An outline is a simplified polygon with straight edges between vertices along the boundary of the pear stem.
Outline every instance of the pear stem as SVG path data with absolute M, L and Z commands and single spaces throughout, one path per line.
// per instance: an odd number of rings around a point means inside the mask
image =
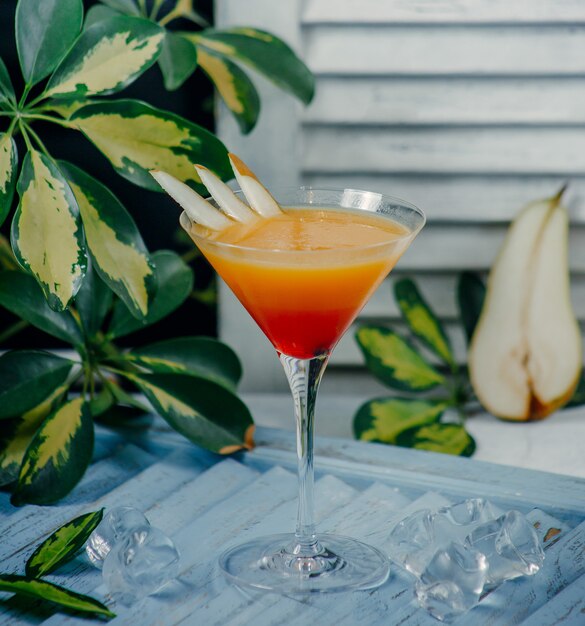
M 551 198 L 552 202 L 555 206 L 561 201 L 562 197 L 564 194 L 569 185 L 568 181 L 563 184 L 563 185 L 556 195 Z

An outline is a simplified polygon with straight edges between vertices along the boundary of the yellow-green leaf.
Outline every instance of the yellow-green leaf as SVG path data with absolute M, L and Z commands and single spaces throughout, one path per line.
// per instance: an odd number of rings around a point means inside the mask
M 396 282 L 394 286 L 395 296 L 403 316 L 413 334 L 429 349 L 453 369 L 457 367 L 448 338 L 440 322 L 428 304 L 420 293 L 415 283 L 409 279 L 403 279 Z
M 142 18 L 125 16 L 114 16 L 95 23 L 83 32 L 67 55 L 59 65 L 49 81 L 46 92 L 47 97 L 69 98 L 111 93 L 122 89 L 134 80 L 154 63 L 160 53 L 164 37 L 164 30 L 154 23 Z
M 2 434 L 0 438 L 0 486 L 14 481 L 18 478 L 19 469 L 27 449 L 35 433 L 43 420 L 51 412 L 61 403 L 68 389 L 69 384 L 65 383 L 52 391 L 47 398 L 38 405 L 25 413 L 20 417 L 2 422 Z
M 5 133 L 0 135 L 0 227 L 10 211 L 15 185 L 17 169 L 17 150 L 16 145 L 11 135 Z
M 17 506 L 27 503 L 42 504 L 49 504 L 58 500 L 71 491 L 83 475 L 92 457 L 94 436 L 93 424 L 89 408 L 82 398 L 78 397 L 67 402 L 55 412 L 47 417 L 38 430 L 25 453 L 20 472 L 16 489 L 10 501 Z
M 69 609 L 82 612 L 101 615 L 111 618 L 116 616 L 107 607 L 100 602 L 88 596 L 83 595 L 46 581 L 33 579 L 32 581 L 26 577 L 9 574 L 0 574 L 0 591 L 19 594 L 51 602 Z
M 469 457 L 473 454 L 476 448 L 475 441 L 462 425 L 450 423 L 434 423 L 405 431 L 397 437 L 397 445 L 435 452 Z
M 31 149 L 25 157 L 17 187 L 20 201 L 12 223 L 11 239 L 14 252 L 21 265 L 33 274 L 39 283 L 50 307 L 57 311 L 65 310 L 79 288 L 86 270 L 87 260 L 78 207 L 71 189 L 54 162 L 44 155 Z
M 253 447 L 253 435 L 254 427 L 252 417 L 247 407 L 236 395 L 220 384 L 200 377 L 176 374 L 125 374 L 126 377 L 137 385 L 161 416 L 176 430 L 195 443 L 212 451 L 222 454 L 228 454 L 241 449 Z
M 147 315 L 149 304 L 156 290 L 154 267 L 136 224 L 130 215 L 119 201 L 106 187 L 84 172 L 71 164 L 60 162 L 60 167 L 66 176 L 76 198 L 83 223 L 87 245 L 91 255 L 93 265 L 102 279 L 124 302 L 135 317 L 142 318 Z
M 356 338 L 366 361 L 366 365 L 379 380 L 390 387 L 406 391 L 420 391 L 429 389 L 445 382 L 445 377 L 425 361 L 416 351 L 408 341 L 402 338 L 390 329 L 376 326 L 364 326 L 356 332 Z
M 101 522 L 103 515 L 103 508 L 98 511 L 87 513 L 77 517 L 59 528 L 37 547 L 26 563 L 26 575 L 32 578 L 38 578 L 54 571 L 72 559 L 83 546 L 93 531 Z
M 354 419 L 354 433 L 357 439 L 380 442 L 395 445 L 398 435 L 402 432 L 411 428 L 437 422 L 448 405 L 445 401 L 433 400 L 421 400 L 409 398 L 391 397 L 393 398 L 381 398 L 369 401 L 360 407 Z
M 198 53 L 198 63 L 213 82 L 219 94 L 227 107 L 233 114 L 240 128 L 241 132 L 246 134 L 253 129 L 257 121 L 260 110 L 260 99 L 257 91 L 248 76 L 234 63 L 222 56 L 200 46 Z
M 200 180 L 192 163 L 199 163 L 208 167 L 225 180 L 233 177 L 227 156 L 227 150 L 220 140 L 208 131 L 178 116 L 135 100 L 119 100 L 90 105 L 79 110 L 71 117 L 71 121 L 82 131 L 111 162 L 113 166 L 120 174 L 138 185 L 157 191 L 162 190 L 149 173 L 151 169 L 160 169 L 194 186 L 200 185 Z

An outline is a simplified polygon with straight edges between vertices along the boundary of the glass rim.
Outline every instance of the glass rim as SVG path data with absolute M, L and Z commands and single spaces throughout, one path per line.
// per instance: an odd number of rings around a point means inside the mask
M 379 242 L 362 246 L 351 247 L 351 251 L 369 251 L 399 242 L 406 241 L 415 237 L 426 223 L 426 216 L 422 209 L 408 201 L 393 195 L 348 187 L 315 187 L 307 185 L 303 186 L 290 186 L 276 187 L 268 191 L 278 200 L 279 194 L 304 191 L 325 192 L 349 192 L 378 197 L 381 202 L 397 205 L 414 213 L 420 217 L 420 224 L 409 232 L 395 238 L 390 241 Z M 285 250 L 270 248 L 260 248 L 218 241 L 194 233 L 192 228 L 195 223 L 183 209 L 180 220 L 182 226 L 183 215 L 190 225 L 189 234 L 194 240 L 222 249 L 286 255 L 310 255 L 339 253 L 339 249 L 334 248 L 307 250 Z M 351 211 L 362 211 L 383 216 L 385 215 L 375 211 L 357 207 L 346 207 L 340 206 L 336 208 L 345 208 Z M 309 202 L 306 206 L 282 205 L 283 208 L 308 208 L 312 206 Z M 217 208 L 219 208 L 213 197 L 209 196 L 204 199 Z M 241 189 L 232 189 L 234 195 L 246 197 Z M 328 208 L 323 204 L 322 209 Z

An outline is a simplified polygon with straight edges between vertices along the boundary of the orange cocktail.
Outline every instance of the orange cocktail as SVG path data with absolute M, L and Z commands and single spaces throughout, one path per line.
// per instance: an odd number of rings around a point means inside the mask
M 236 224 L 208 239 L 198 239 L 197 244 L 219 274 L 233 291 L 278 351 L 287 355 L 305 359 L 330 352 L 375 289 L 392 268 L 403 250 L 410 231 L 393 220 L 375 214 L 322 207 L 318 209 L 289 208 L 281 215 L 256 221 L 252 224 Z

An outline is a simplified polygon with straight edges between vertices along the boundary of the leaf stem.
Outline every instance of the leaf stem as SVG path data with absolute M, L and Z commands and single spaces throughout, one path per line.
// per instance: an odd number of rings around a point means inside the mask
M 54 123 L 66 128 L 75 128 L 75 125 L 70 122 L 66 120 L 60 119 L 53 116 L 45 115 L 37 113 L 26 113 L 22 115 L 22 118 L 27 119 L 45 121 L 52 123 Z
M 151 20 L 156 21 L 156 18 L 161 8 L 164 3 L 164 0 L 154 0 L 152 9 L 149 18 Z
M 146 0 L 138 0 L 138 5 L 139 9 L 144 16 L 144 17 L 148 17 L 148 13 L 146 5 Z
M 20 131 L 21 132 L 26 145 L 29 151 L 33 151 L 34 149 L 30 140 L 27 130 L 27 125 L 21 120 L 23 119 L 19 119 L 18 123 L 18 127 Z
M 0 344 L 17 334 L 29 326 L 29 322 L 24 320 L 20 320 L 10 326 L 0 334 Z
M 22 109 L 22 108 L 26 101 L 26 99 L 32 87 L 32 84 L 27 83 L 25 86 L 22 94 L 20 100 L 17 105 L 17 109 Z

